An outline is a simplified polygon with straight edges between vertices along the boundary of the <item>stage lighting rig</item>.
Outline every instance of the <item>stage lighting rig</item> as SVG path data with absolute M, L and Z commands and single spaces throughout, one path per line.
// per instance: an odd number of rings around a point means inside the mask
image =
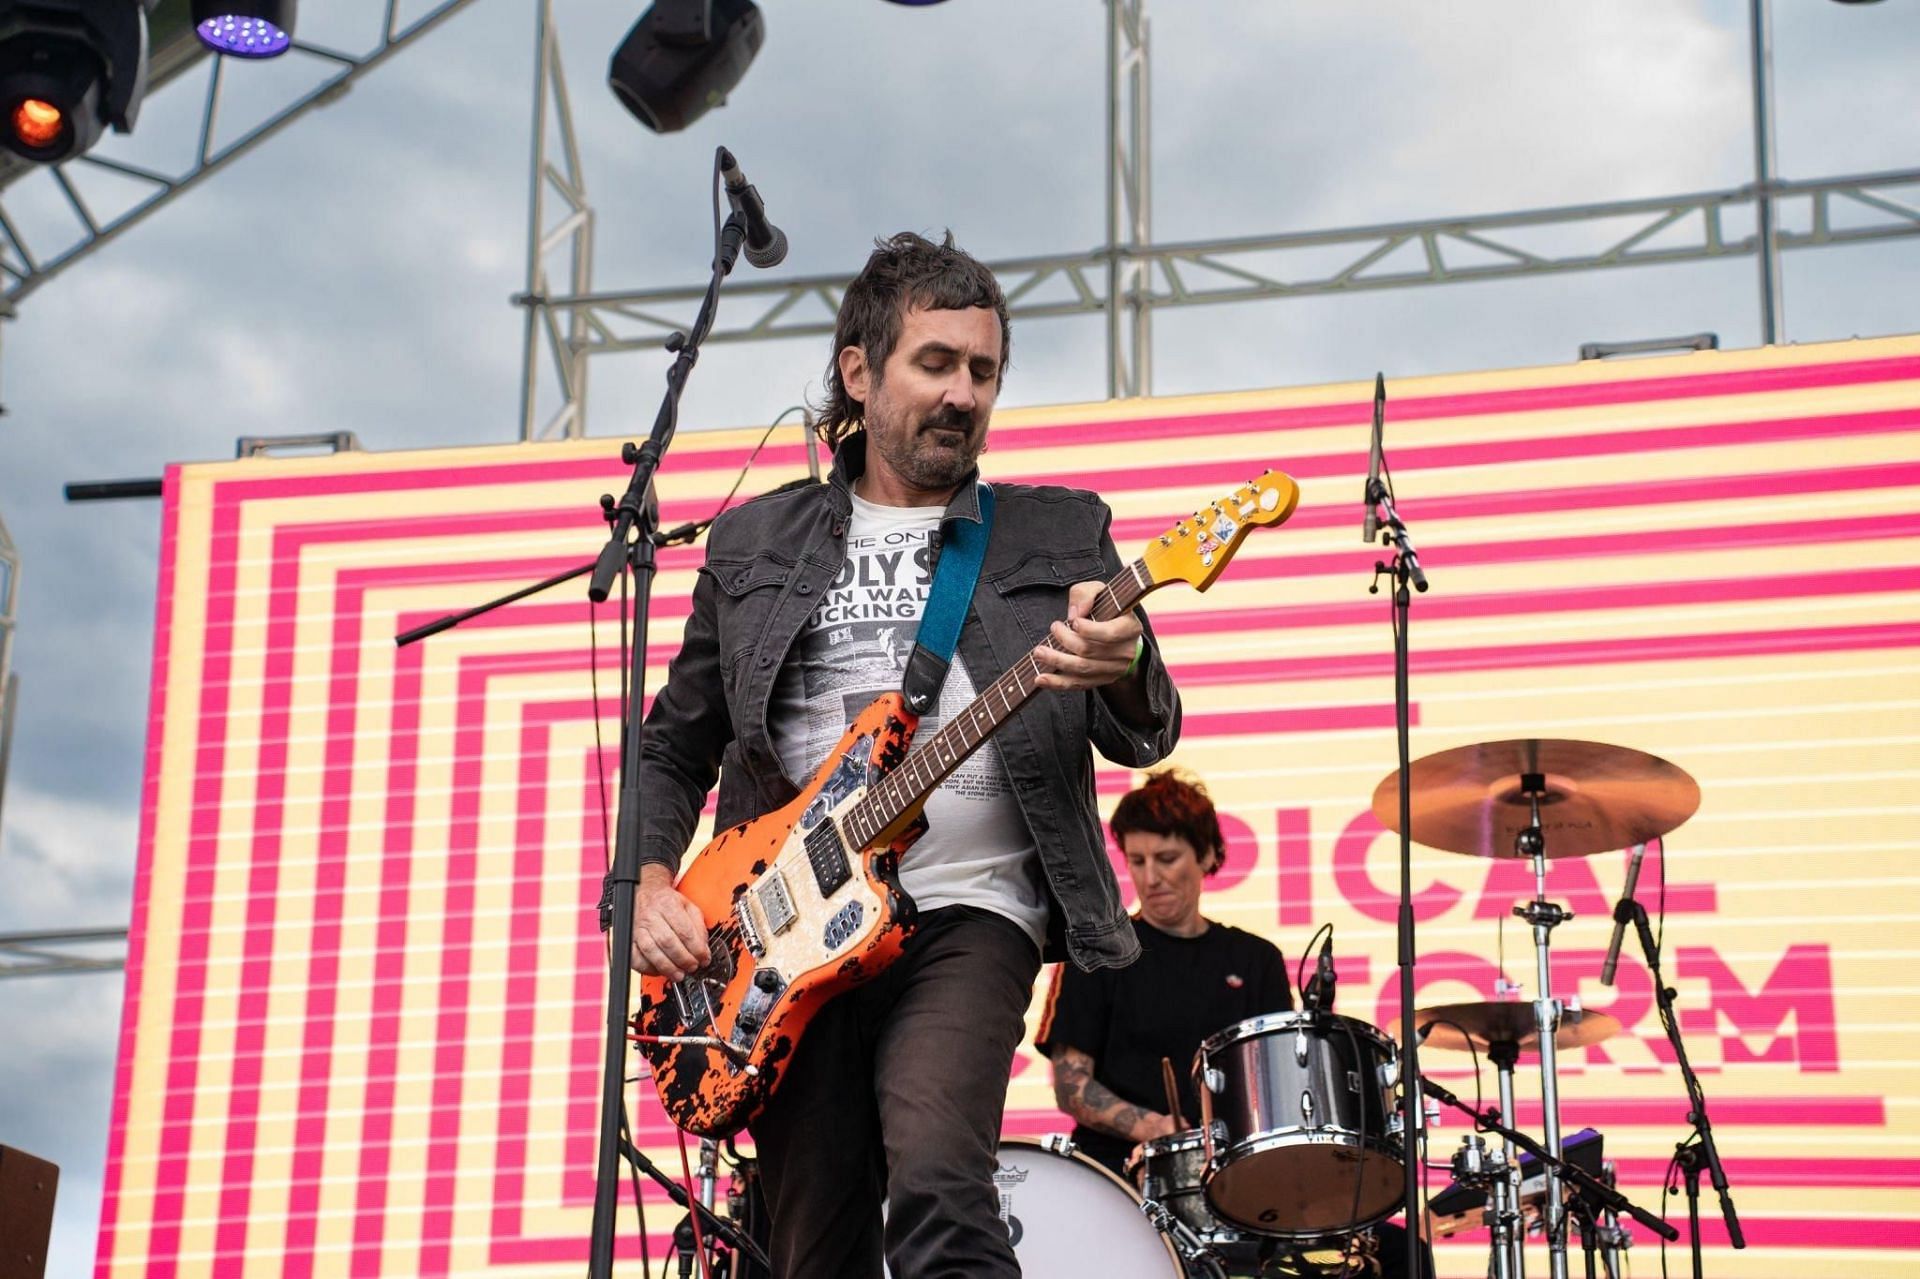
M 191 8 L 196 33 L 202 44 L 219 54 L 251 59 L 270 58 L 285 53 L 292 43 L 298 0 L 193 0 Z
M 619 100 L 649 129 L 661 133 L 678 132 L 724 101 L 728 93 L 737 85 L 764 41 L 764 21 L 753 0 L 656 0 L 630 31 L 612 57 L 608 83 Z
M 147 12 L 157 0 L 0 0 L 0 141 L 18 155 L 36 162 L 61 162 L 88 150 L 108 125 L 123 133 L 132 130 L 147 83 Z

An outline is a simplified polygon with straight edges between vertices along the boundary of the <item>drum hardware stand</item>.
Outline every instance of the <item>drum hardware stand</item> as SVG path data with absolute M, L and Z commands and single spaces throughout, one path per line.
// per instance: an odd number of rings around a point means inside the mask
M 1498 1134 L 1515 1146 L 1539 1160 L 1545 1169 L 1557 1173 L 1559 1183 L 1573 1185 L 1599 1207 L 1615 1213 L 1625 1213 L 1654 1233 L 1670 1241 L 1678 1240 L 1679 1232 L 1656 1215 L 1635 1205 L 1616 1189 L 1578 1166 L 1568 1163 L 1525 1134 L 1507 1125 L 1497 1112 L 1478 1110 L 1429 1078 L 1422 1078 L 1420 1087 L 1429 1096 L 1471 1118 L 1477 1131 Z
M 1505 1198 L 1512 1215 L 1511 1226 L 1503 1237 L 1496 1229 L 1494 1245 L 1496 1249 L 1506 1248 L 1508 1275 L 1496 1279 L 1524 1279 L 1525 1269 L 1524 1249 L 1525 1235 L 1520 1204 L 1522 1181 L 1519 1165 L 1519 1151 L 1511 1141 L 1505 1141 L 1501 1151 L 1504 1161 Z M 1517 1114 L 1514 1086 L 1514 1075 L 1520 1049 L 1514 1040 L 1499 1040 L 1488 1043 L 1487 1059 L 1496 1066 L 1501 1113 L 1506 1117 Z
M 1624 1250 L 1632 1244 L 1629 1233 L 1619 1225 L 1617 1212 L 1607 1205 L 1598 1203 L 1583 1191 L 1571 1197 L 1569 1211 L 1579 1231 L 1584 1255 L 1586 1279 L 1618 1279 L 1623 1279 L 1622 1264 Z M 1616 1186 L 1615 1167 L 1610 1161 L 1602 1165 L 1601 1181 L 1608 1186 Z
M 1555 1040 L 1559 1019 L 1559 1003 L 1551 997 L 1550 942 L 1552 928 L 1573 918 L 1573 913 L 1546 899 L 1545 835 L 1540 820 L 1540 800 L 1546 793 L 1546 779 L 1542 773 L 1521 773 L 1520 790 L 1529 802 L 1531 824 L 1517 832 L 1514 855 L 1532 860 L 1536 889 L 1535 900 L 1514 908 L 1514 913 L 1532 925 L 1536 953 L 1537 987 L 1533 1003 L 1539 1040 L 1544 1136 L 1554 1162 L 1545 1165 L 1545 1219 L 1551 1279 L 1567 1279 L 1567 1223 L 1563 1194 L 1556 1168 L 1562 1154 L 1557 1089 L 1557 1049 Z
M 1675 1009 L 1676 992 L 1665 982 L 1660 966 L 1660 953 L 1645 908 L 1636 900 L 1627 897 L 1616 908 L 1616 917 L 1633 924 L 1652 980 L 1660 1018 L 1680 1068 L 1690 1103 L 1688 1118 L 1694 1132 L 1676 1147 L 1675 1165 L 1684 1176 L 1689 1210 L 1691 1259 L 1693 1279 L 1701 1279 L 1703 1272 L 1702 1247 L 1699 1230 L 1699 1180 L 1704 1168 L 1718 1196 L 1731 1247 L 1744 1250 L 1747 1243 L 1730 1194 L 1729 1183 L 1720 1160 L 1706 1106 L 1704 1093 L 1685 1050 Z
M 1141 1211 L 1161 1234 L 1171 1240 L 1180 1259 L 1189 1271 L 1208 1276 L 1212 1279 L 1227 1279 L 1221 1258 L 1164 1204 L 1154 1198 L 1143 1198 L 1140 1205 Z
M 1455 1153 L 1451 1165 L 1454 1179 L 1461 1184 L 1483 1190 L 1489 1196 L 1485 1216 L 1491 1232 L 1492 1279 L 1520 1279 L 1515 1266 L 1521 1254 L 1520 1214 L 1517 1209 L 1506 1151 L 1490 1148 L 1475 1132 L 1464 1135 L 1461 1149 Z
M 1391 576 L 1394 650 L 1396 732 L 1399 778 L 1399 900 L 1397 918 L 1397 956 L 1401 1010 L 1401 1118 L 1405 1175 L 1403 1205 L 1407 1230 L 1405 1272 L 1410 1277 L 1422 1274 L 1418 1223 L 1422 1220 L 1419 1171 L 1422 1158 L 1421 1085 L 1415 1017 L 1415 919 L 1412 902 L 1412 797 L 1410 767 L 1410 713 L 1408 631 L 1412 588 L 1424 593 L 1429 585 L 1406 526 L 1397 513 L 1385 463 L 1383 436 L 1385 393 L 1383 376 L 1377 374 L 1370 449 L 1370 468 L 1364 491 L 1363 542 L 1393 546 L 1391 560 L 1376 562 L 1369 594 L 1378 594 L 1380 576 Z
M 732 1221 L 713 1212 L 709 1203 L 702 1203 L 698 1197 L 689 1195 L 685 1187 L 664 1173 L 626 1138 L 620 1137 L 618 1153 L 660 1186 L 676 1205 L 690 1214 L 698 1213 L 701 1227 L 711 1243 L 724 1243 L 728 1248 L 770 1271 L 770 1261 L 763 1249 Z

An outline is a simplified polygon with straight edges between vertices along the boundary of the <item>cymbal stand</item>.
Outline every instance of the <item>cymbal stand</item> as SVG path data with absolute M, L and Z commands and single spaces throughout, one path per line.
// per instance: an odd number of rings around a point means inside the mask
M 1514 913 L 1532 925 L 1536 956 L 1537 986 L 1533 1003 L 1539 1043 L 1545 1146 L 1557 1162 L 1562 1154 L 1557 1089 L 1557 1058 L 1555 1040 L 1560 1008 L 1552 996 L 1550 964 L 1550 940 L 1552 928 L 1574 917 L 1571 912 L 1546 900 L 1546 865 L 1544 832 L 1540 822 L 1540 799 L 1546 792 L 1546 779 L 1541 773 L 1522 773 L 1520 790 L 1530 803 L 1530 824 L 1516 835 L 1515 855 L 1532 859 L 1537 894 L 1532 902 L 1514 908 Z M 1552 1162 L 1544 1168 L 1546 1199 L 1544 1209 L 1551 1279 L 1568 1279 L 1566 1213 L 1559 1174 Z
M 1621 1225 L 1617 1210 L 1611 1206 L 1603 1206 L 1597 1214 L 1601 1261 L 1607 1279 L 1623 1279 L 1624 1273 L 1625 1252 L 1631 1245 L 1631 1234 Z M 1602 1181 L 1609 1186 L 1617 1186 L 1617 1173 L 1615 1164 L 1610 1160 L 1602 1164 Z
M 1522 1179 L 1519 1164 L 1519 1151 L 1511 1141 L 1503 1138 L 1505 1210 L 1493 1226 L 1493 1245 L 1496 1250 L 1496 1279 L 1502 1279 L 1498 1274 L 1500 1249 L 1506 1252 L 1506 1268 L 1512 1279 L 1524 1279 L 1525 1269 L 1524 1241 L 1525 1231 L 1521 1201 Z M 1518 1057 L 1518 1044 L 1510 1039 L 1489 1042 L 1486 1057 L 1497 1069 L 1499 1102 L 1502 1114 L 1511 1122 L 1517 1114 L 1514 1087 L 1514 1074 Z

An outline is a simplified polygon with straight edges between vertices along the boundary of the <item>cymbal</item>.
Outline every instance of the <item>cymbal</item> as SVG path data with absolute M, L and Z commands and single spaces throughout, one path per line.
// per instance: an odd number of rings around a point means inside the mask
M 1412 840 L 1436 849 L 1489 858 L 1514 858 L 1516 836 L 1531 823 L 1530 802 L 1522 787 L 1523 774 L 1540 774 L 1545 781 L 1539 808 L 1546 858 L 1583 856 L 1620 849 L 1661 836 L 1685 822 L 1699 808 L 1699 785 L 1680 767 L 1648 753 L 1602 743 L 1551 739 L 1514 739 L 1463 746 L 1426 756 L 1411 763 Z M 1398 770 L 1377 785 L 1372 804 L 1374 815 L 1390 830 L 1399 831 Z
M 1537 1051 L 1539 1040 L 1532 1003 L 1511 1002 L 1474 1002 L 1431 1007 L 1415 1010 L 1415 1026 L 1425 1031 L 1422 1047 L 1467 1052 L 1470 1037 L 1474 1049 L 1484 1053 L 1493 1042 L 1514 1042 L 1523 1053 Z M 1620 1020 L 1607 1013 L 1577 1009 L 1562 1009 L 1554 1040 L 1557 1048 L 1578 1048 L 1602 1042 L 1622 1030 Z

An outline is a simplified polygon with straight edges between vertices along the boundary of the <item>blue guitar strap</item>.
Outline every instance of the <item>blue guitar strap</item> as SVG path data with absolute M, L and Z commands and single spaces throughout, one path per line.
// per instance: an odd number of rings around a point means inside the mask
M 976 585 L 993 524 L 994 492 L 984 481 L 978 485 L 980 521 L 956 519 L 944 524 L 942 543 L 929 596 L 904 673 L 902 686 L 908 709 L 919 716 L 936 707 Z

